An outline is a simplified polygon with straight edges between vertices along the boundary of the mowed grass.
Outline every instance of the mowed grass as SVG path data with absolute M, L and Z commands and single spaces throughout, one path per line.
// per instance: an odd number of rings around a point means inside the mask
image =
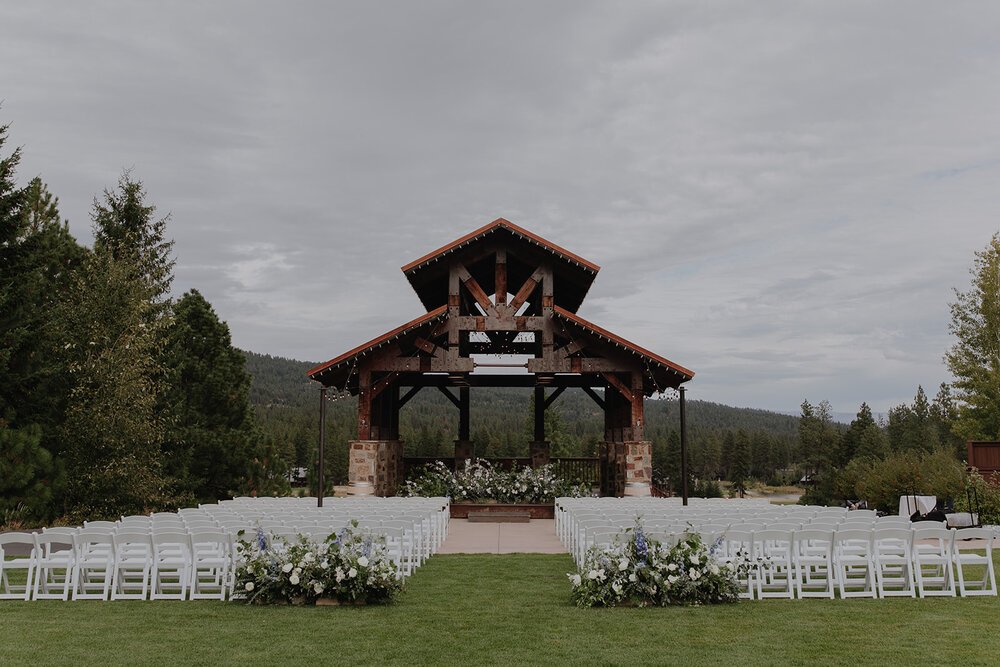
M 1000 659 L 1000 601 L 995 597 L 868 600 L 772 600 L 711 607 L 651 609 L 577 609 L 571 605 L 566 573 L 573 569 L 569 556 L 519 555 L 434 556 L 411 578 L 399 603 L 386 607 L 253 607 L 223 602 L 41 602 L 0 601 L 0 665 L 41 664 L 167 664 L 224 665 L 310 664 L 503 665 L 542 664 L 821 665 L 997 664 Z

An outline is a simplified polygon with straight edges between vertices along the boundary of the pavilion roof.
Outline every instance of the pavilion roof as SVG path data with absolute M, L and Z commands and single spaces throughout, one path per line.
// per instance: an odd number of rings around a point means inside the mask
M 551 262 L 556 278 L 555 302 L 573 313 L 578 309 L 598 272 L 599 266 L 503 218 L 499 218 L 405 265 L 401 269 L 425 307 L 430 310 L 448 302 L 448 263 L 445 259 L 457 258 L 467 262 L 467 268 L 481 286 L 490 294 L 495 290 L 492 256 L 483 254 L 491 244 L 501 245 L 507 249 L 508 287 L 513 291 L 535 271 L 538 262 L 553 258 L 558 261 Z

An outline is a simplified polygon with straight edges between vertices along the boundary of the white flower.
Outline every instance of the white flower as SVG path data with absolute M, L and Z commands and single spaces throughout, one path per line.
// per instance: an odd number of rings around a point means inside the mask
M 719 566 L 717 564 L 713 563 L 712 563 L 709 568 L 712 574 L 716 575 L 719 574 L 720 570 Z
M 314 590 L 317 594 L 321 594 L 324 590 L 324 585 L 320 582 L 316 582 L 314 586 Z
M 692 554 L 690 558 L 690 563 L 694 565 L 698 565 L 700 561 L 699 560 L 699 556 L 698 558 L 697 554 Z
M 677 570 L 677 565 L 674 563 L 670 563 L 666 566 L 668 571 L 673 571 Z
M 362 567 L 366 567 L 369 563 L 368 557 L 362 556 L 358 558 L 358 565 Z
M 636 582 L 637 580 L 637 576 L 635 573 L 631 573 L 629 576 L 629 581 L 632 582 Z
M 669 575 L 667 578 L 668 582 L 672 584 L 676 582 L 679 577 L 676 575 Z
M 320 564 L 321 569 L 325 570 L 329 568 L 329 563 L 327 560 L 323 560 Z
M 353 578 L 357 576 L 357 572 L 356 568 L 351 567 L 347 574 L 349 578 Z
M 293 574 L 296 575 L 297 575 L 301 574 L 302 570 L 302 568 L 301 567 L 297 567 L 293 570 Z
M 292 585 L 296 585 L 299 584 L 300 580 L 299 576 L 296 574 L 292 574 L 289 580 L 289 581 Z
M 596 570 L 591 569 L 587 574 L 588 579 L 589 579 L 593 580 L 598 578 L 598 574 L 597 570 Z
M 572 574 L 568 575 L 573 587 L 577 587 L 581 585 L 582 579 L 579 574 Z M 596 571 L 594 574 L 596 575 Z
M 245 590 L 248 592 L 253 591 L 255 586 L 254 582 L 250 581 L 251 582 L 247 582 L 245 586 Z
M 629 565 L 629 562 L 627 558 L 623 558 L 618 562 L 618 567 L 620 571 L 624 571 L 628 569 Z
M 338 567 L 335 571 L 335 578 L 338 583 L 342 581 L 345 578 L 344 573 L 342 569 Z
M 314 554 L 310 551 L 305 554 L 303 560 L 307 563 L 308 563 L 312 562 L 315 558 Z
M 691 568 L 688 573 L 690 579 L 694 580 L 693 581 L 698 579 L 701 575 L 700 571 L 696 570 L 698 569 Z
M 598 579 L 602 581 L 606 578 L 606 574 L 603 568 L 599 570 L 598 571 Z
M 290 563 L 285 563 L 282 567 L 282 571 L 285 573 L 289 573 L 293 569 L 293 565 L 289 562 Z
M 622 590 L 622 586 L 617 582 L 613 582 L 615 583 L 612 583 L 612 588 L 615 592 L 616 594 L 620 594 Z

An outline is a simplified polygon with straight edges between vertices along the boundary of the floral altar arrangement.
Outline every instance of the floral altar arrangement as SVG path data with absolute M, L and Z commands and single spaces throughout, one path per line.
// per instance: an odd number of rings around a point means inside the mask
M 383 536 L 365 534 L 357 529 L 357 520 L 318 544 L 301 534 L 294 541 L 268 535 L 259 527 L 252 540 L 240 539 L 237 543 L 234 598 L 253 604 L 378 604 L 391 602 L 404 586 L 397 565 L 391 559 Z
M 740 588 L 738 578 L 750 563 L 720 564 L 697 533 L 686 532 L 676 545 L 669 547 L 647 536 L 638 521 L 636 527 L 628 529 L 609 546 L 596 545 L 589 549 L 579 572 L 567 575 L 572 585 L 572 598 L 578 607 L 609 606 L 655 606 L 730 603 L 738 601 Z
M 441 460 L 426 466 L 419 476 L 405 482 L 398 495 L 428 497 L 447 496 L 454 502 L 470 501 L 479 502 L 486 500 L 504 504 L 531 504 L 552 503 L 556 497 L 580 497 L 592 495 L 589 486 L 570 482 L 557 478 L 552 464 L 533 469 L 526 466 L 508 471 L 495 467 L 484 459 L 468 460 L 458 471 L 452 472 Z

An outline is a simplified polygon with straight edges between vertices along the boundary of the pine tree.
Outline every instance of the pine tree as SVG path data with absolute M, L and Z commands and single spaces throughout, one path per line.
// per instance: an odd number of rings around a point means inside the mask
M 249 400 L 250 375 L 246 372 L 244 355 L 232 346 L 228 326 L 218 318 L 211 306 L 197 290 L 190 290 L 175 304 L 173 320 L 167 328 L 164 361 L 166 368 L 166 388 L 162 399 L 169 419 L 164 446 L 166 473 L 178 481 L 183 492 L 191 493 L 204 503 L 250 491 L 250 479 L 254 479 L 257 490 L 271 477 L 283 477 L 291 466 L 290 461 L 283 461 L 276 441 L 265 442 L 257 428 Z M 262 466 L 271 470 L 254 470 Z
M 746 484 L 750 476 L 751 458 L 749 436 L 741 429 L 737 431 L 734 439 L 733 454 L 733 458 L 730 465 L 730 480 L 732 481 L 733 487 L 742 497 L 746 489 Z
M 955 291 L 956 300 L 951 305 L 951 321 L 949 329 L 958 341 L 945 354 L 945 361 L 955 378 L 954 385 L 958 405 L 958 417 L 954 425 L 955 432 L 964 440 L 1000 440 L 1000 233 L 996 233 L 984 250 L 977 252 L 971 272 L 972 283 L 968 292 Z

